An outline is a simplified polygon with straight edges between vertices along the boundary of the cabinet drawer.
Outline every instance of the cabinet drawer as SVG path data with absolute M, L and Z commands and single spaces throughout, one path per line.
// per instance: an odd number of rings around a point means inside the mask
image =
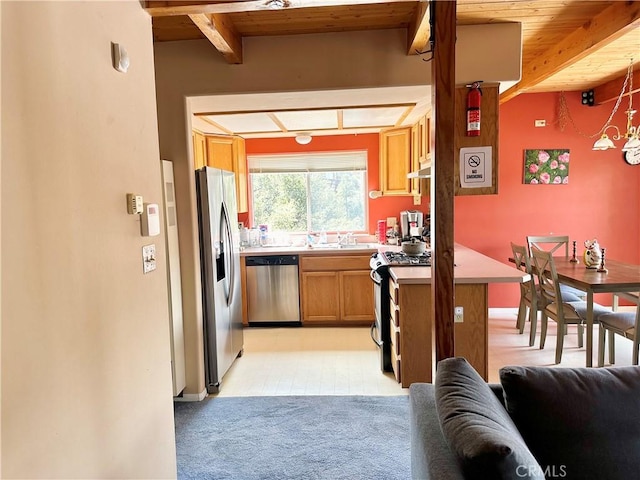
M 400 336 L 400 330 L 394 325 L 393 320 L 391 320 L 390 329 L 390 335 L 392 348 L 396 353 L 399 357 L 401 355 Z
M 396 305 L 399 303 L 399 289 L 397 284 L 391 279 L 389 279 L 389 293 L 392 300 Z
M 393 299 L 389 299 L 390 305 L 390 316 L 392 324 L 399 328 L 400 327 L 399 320 L 399 310 L 395 303 L 394 303 Z
M 302 271 L 331 271 L 354 270 L 370 270 L 370 256 L 352 256 L 348 255 L 338 256 L 315 256 L 302 256 L 300 259 L 300 266 Z
M 391 362 L 394 374 L 395 377 L 397 382 L 400 383 L 401 381 L 401 358 L 396 352 L 394 348 L 392 348 L 391 351 Z

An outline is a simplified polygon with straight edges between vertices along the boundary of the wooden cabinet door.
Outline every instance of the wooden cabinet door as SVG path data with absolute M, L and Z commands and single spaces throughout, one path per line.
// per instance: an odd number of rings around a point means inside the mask
M 233 171 L 234 162 L 233 161 L 233 137 L 229 136 L 213 135 L 206 135 L 207 145 L 207 165 L 211 167 L 218 168 L 229 171 Z
M 320 323 L 337 322 L 340 313 L 339 310 L 340 305 L 339 298 L 339 283 L 338 272 L 303 272 L 301 276 L 302 278 L 302 315 L 303 323 L 309 324 L 316 322 Z
M 429 132 L 430 124 L 429 119 L 425 116 L 420 119 L 418 126 L 418 134 L 419 138 L 418 147 L 419 148 L 418 155 L 419 162 L 422 163 L 427 162 L 430 149 L 429 140 Z
M 201 133 L 194 130 L 192 135 L 193 139 L 193 146 L 194 164 L 194 168 L 197 170 L 207 165 L 206 152 L 206 140 L 205 136 Z
M 407 176 L 411 169 L 411 127 L 389 130 L 380 133 L 380 188 L 385 195 L 411 195 L 411 183 Z
M 370 277 L 370 271 L 356 270 L 354 271 L 346 271 L 340 272 L 340 305 L 341 319 L 344 321 L 374 321 L 374 301 L 373 284 Z
M 241 137 L 234 137 L 233 144 L 234 171 L 236 175 L 236 182 L 237 202 L 238 212 L 243 213 L 248 212 L 248 185 L 247 164 L 245 143 L 245 139 Z
M 420 167 L 420 161 L 419 157 L 420 147 L 420 131 L 419 124 L 415 124 L 411 129 L 411 172 L 419 171 Z M 420 188 L 421 182 L 419 178 L 413 178 L 410 180 L 411 184 L 411 195 L 421 195 Z

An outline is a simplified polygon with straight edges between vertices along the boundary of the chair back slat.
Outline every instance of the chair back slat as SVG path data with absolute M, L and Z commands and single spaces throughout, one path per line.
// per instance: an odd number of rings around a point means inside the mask
M 517 268 L 522 271 L 530 275 L 530 280 L 520 283 L 521 295 L 529 295 L 531 299 L 536 299 L 535 276 L 532 272 L 531 259 L 529 256 L 527 249 L 524 245 L 519 245 L 511 242 L 512 253 Z
M 552 254 L 558 250 L 564 248 L 564 254 L 567 259 L 569 256 L 569 236 L 563 235 L 558 235 L 554 236 L 528 236 L 526 237 L 530 255 L 532 255 L 532 249 L 535 248 L 552 253 Z
M 562 297 L 560 290 L 560 286 L 555 265 L 551 251 L 543 251 L 533 246 L 532 252 L 533 256 L 533 264 L 537 274 L 541 297 L 543 301 L 542 308 L 555 303 L 558 315 L 563 315 Z

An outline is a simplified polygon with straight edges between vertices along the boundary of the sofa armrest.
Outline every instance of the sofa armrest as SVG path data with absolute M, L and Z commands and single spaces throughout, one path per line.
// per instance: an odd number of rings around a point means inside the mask
M 442 434 L 436 409 L 434 385 L 425 383 L 414 383 L 410 385 L 409 391 L 411 446 L 411 470 L 413 479 L 430 480 L 464 480 L 462 466 L 455 453 L 451 452 Z

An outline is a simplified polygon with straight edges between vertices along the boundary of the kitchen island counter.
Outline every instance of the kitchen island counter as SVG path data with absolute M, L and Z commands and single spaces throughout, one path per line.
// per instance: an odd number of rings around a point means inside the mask
M 431 267 L 392 266 L 389 270 L 389 289 L 391 306 L 391 319 L 393 367 L 396 377 L 404 388 L 415 382 L 432 383 L 435 370 L 435 327 L 432 317 L 431 278 Z M 459 310 L 459 318 L 454 324 L 454 355 L 466 358 L 484 379 L 488 379 L 488 283 L 519 283 L 529 279 L 529 275 L 511 266 L 502 263 L 456 243 L 454 249 L 455 308 Z
M 454 284 L 504 283 L 520 283 L 529 279 L 529 275 L 513 267 L 486 256 L 462 245 L 456 244 L 454 248 Z M 414 267 L 400 266 L 390 268 L 390 275 L 397 284 L 431 284 L 431 267 Z

